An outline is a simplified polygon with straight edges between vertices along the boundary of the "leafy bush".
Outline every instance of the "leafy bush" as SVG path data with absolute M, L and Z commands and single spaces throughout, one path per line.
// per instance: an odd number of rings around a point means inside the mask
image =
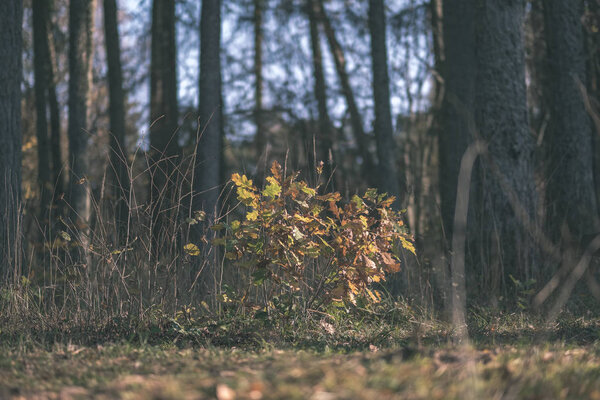
M 400 270 L 399 252 L 400 246 L 414 253 L 412 240 L 403 223 L 400 213 L 391 208 L 394 198 L 370 189 L 361 197 L 355 195 L 348 204 L 341 205 L 341 195 L 337 192 L 318 194 L 318 187 L 310 187 L 305 181 L 297 180 L 299 172 L 285 177 L 280 165 L 274 161 L 265 189 L 260 190 L 245 175 L 233 174 L 231 179 L 237 189 L 237 198 L 246 208 L 245 219 L 231 221 L 213 226 L 214 230 L 223 231 L 221 236 L 214 240 L 214 244 L 225 247 L 225 258 L 235 261 L 237 266 L 249 269 L 254 286 L 262 286 L 268 283 L 280 292 L 293 296 L 300 293 L 307 294 L 305 305 L 309 308 L 316 299 L 321 305 L 334 301 L 355 303 L 358 297 L 370 302 L 378 302 L 382 295 L 370 285 L 385 280 L 386 273 L 394 273 Z

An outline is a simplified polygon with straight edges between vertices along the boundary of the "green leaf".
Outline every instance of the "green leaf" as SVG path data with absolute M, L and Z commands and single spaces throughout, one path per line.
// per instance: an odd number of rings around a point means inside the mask
M 303 193 L 307 194 L 308 196 L 312 197 L 316 195 L 316 193 L 315 189 L 305 186 L 304 185 L 301 189 Z
M 262 285 L 269 274 L 269 270 L 265 268 L 261 268 L 256 271 L 252 274 L 253 282 L 254 286 L 258 286 Z
M 281 191 L 281 187 L 277 181 L 273 180 L 266 187 L 263 191 L 263 195 L 269 197 L 274 198 L 280 195 Z
M 354 195 L 351 200 L 355 205 L 358 211 L 360 211 L 364 209 L 364 203 L 362 199 L 359 196 L 355 195 Z
M 212 226 L 211 225 L 211 230 L 215 231 L 219 231 L 224 229 L 225 228 L 225 224 L 221 223 L 217 224 L 216 224 Z
M 301 240 L 306 237 L 305 236 L 297 227 L 294 227 L 292 231 L 292 235 L 295 240 Z
M 375 201 L 377 197 L 377 190 L 374 188 L 368 188 L 363 197 L 366 199 L 373 201 Z

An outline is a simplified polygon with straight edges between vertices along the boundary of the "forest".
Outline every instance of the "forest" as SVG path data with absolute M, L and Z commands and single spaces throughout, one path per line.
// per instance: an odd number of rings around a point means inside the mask
M 600 0 L 0 0 L 0 398 L 73 399 L 87 398 L 180 399 L 356 399 L 395 398 L 600 399 Z

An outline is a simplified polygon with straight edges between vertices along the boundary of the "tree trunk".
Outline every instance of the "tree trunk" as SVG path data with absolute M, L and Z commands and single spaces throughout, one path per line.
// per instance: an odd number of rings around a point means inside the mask
M 529 233 L 523 228 L 521 216 L 515 215 L 511 201 L 518 202 L 525 216 L 535 221 L 536 193 L 533 171 L 534 141 L 529 130 L 526 93 L 524 47 L 522 34 L 524 11 L 524 2 L 520 0 L 478 0 L 476 10 L 477 32 L 476 54 L 478 67 L 475 94 L 475 119 L 479 135 L 488 142 L 489 155 L 479 165 L 479 195 L 475 200 L 477 213 L 475 229 L 470 229 L 471 241 L 474 245 L 474 265 L 482 280 L 479 286 L 489 294 L 499 294 L 501 289 L 515 289 L 508 282 L 509 275 L 522 282 L 538 276 L 539 268 L 535 245 Z
M 20 239 L 20 218 L 21 156 L 21 91 L 20 87 L 22 79 L 22 24 L 23 6 L 21 1 L 0 1 L 0 8 L 0 61 L 0 285 L 12 283 L 12 279 L 17 277 L 13 273 L 19 267 L 21 252 L 19 247 Z
M 325 12 L 322 0 L 313 0 L 316 14 L 323 25 L 325 33 L 334 61 L 336 69 L 340 82 L 343 94 L 346 100 L 350 116 L 352 129 L 358 148 L 359 154 L 363 160 L 363 169 L 368 183 L 373 184 L 376 180 L 373 175 L 376 166 L 369 150 L 369 138 L 364 131 L 362 120 L 350 83 L 349 75 L 346 70 L 346 62 L 343 50 L 336 37 L 330 21 Z
M 50 156 L 47 114 L 47 99 L 48 81 L 47 66 L 49 58 L 47 23 L 48 19 L 47 0 L 32 0 L 32 7 L 33 28 L 34 48 L 34 85 L 36 109 L 36 128 L 37 144 L 38 166 L 38 185 L 40 193 L 40 212 L 39 217 L 43 227 L 46 223 L 52 196 L 53 185 L 51 181 Z
M 550 122 L 547 140 L 548 150 L 548 162 L 547 207 L 549 232 L 554 235 L 554 239 L 559 239 L 561 232 L 566 233 L 563 228 L 568 228 L 570 238 L 562 237 L 565 241 L 580 242 L 583 236 L 597 233 L 599 229 L 598 213 L 593 176 L 593 154 L 591 121 L 586 111 L 582 95 L 578 85 L 586 83 L 586 64 L 585 39 L 581 20 L 584 10 L 583 0 L 575 0 L 567 2 L 559 0 L 545 0 L 543 4 L 547 50 L 547 66 L 549 74 L 549 83 L 546 88 L 548 101 L 550 108 Z
M 439 174 L 442 222 L 447 244 L 452 243 L 452 236 L 459 170 L 462 157 L 473 137 L 473 112 L 475 89 L 476 61 L 475 54 L 475 23 L 474 4 L 473 0 L 443 0 L 443 39 L 444 47 L 442 71 L 444 82 L 444 97 L 440 114 L 442 128 L 439 132 L 439 157 L 440 167 Z
M 220 43 L 221 35 L 221 0 L 203 0 L 201 12 L 200 33 L 201 42 L 200 48 L 199 111 L 199 120 L 201 135 L 197 143 L 196 150 L 194 189 L 194 210 L 204 210 L 212 221 L 219 216 L 219 198 L 221 187 L 222 147 L 223 134 L 222 115 Z M 209 293 L 217 294 L 216 262 L 210 260 L 203 274 L 202 280 Z M 200 237 L 200 230 L 207 228 L 198 223 L 196 230 L 196 237 Z
M 95 8 L 95 0 L 72 0 L 70 4 L 69 23 L 69 111 L 68 126 L 70 165 L 71 171 L 69 183 L 69 199 L 71 210 L 71 220 L 78 227 L 83 228 L 88 224 L 90 209 L 88 195 L 89 182 L 87 182 L 88 166 L 88 147 L 89 129 L 88 112 L 92 79 L 92 71 L 93 12 Z
M 204 0 L 202 4 L 200 29 L 201 33 L 199 100 L 200 127 L 203 133 L 198 142 L 197 150 L 195 192 L 199 196 L 198 207 L 194 209 L 203 209 L 209 214 L 216 215 L 218 210 L 218 199 L 220 192 L 220 173 L 222 140 L 221 135 L 222 130 L 221 109 L 221 73 L 220 50 L 221 19 L 220 0 Z
M 256 128 L 255 142 L 256 150 L 256 160 L 257 164 L 256 173 L 256 177 L 259 183 L 263 180 L 266 171 L 267 157 L 267 137 L 264 124 L 263 105 L 263 77 L 262 73 L 263 63 L 263 16 L 264 0 L 254 0 L 254 62 L 255 90 L 255 105 L 254 116 Z
M 174 232 L 167 232 L 168 222 L 174 218 L 172 205 L 176 203 L 176 168 L 177 158 L 180 152 L 177 137 L 178 117 L 175 28 L 175 0 L 154 0 L 152 11 L 152 30 L 150 85 L 150 159 L 151 187 L 150 191 L 153 221 L 152 234 L 154 252 L 158 251 L 158 245 L 173 240 Z
M 55 187 L 55 197 L 57 198 L 64 193 L 64 183 L 63 164 L 61 144 L 61 129 L 60 106 L 58 100 L 56 88 L 56 75 L 57 68 L 56 55 L 52 31 L 51 15 L 53 11 L 53 3 L 49 0 L 48 5 L 49 12 L 47 24 L 48 36 L 47 40 L 48 46 L 48 59 L 46 65 L 47 69 L 48 89 L 48 98 L 50 117 L 50 142 L 52 165 L 52 180 Z
M 587 78 L 588 93 L 596 110 L 599 110 L 600 98 L 600 0 L 586 0 L 586 18 L 585 20 L 587 44 L 586 48 L 588 64 L 588 80 Z M 600 202 L 600 129 L 594 122 L 594 132 L 593 136 L 594 152 L 594 176 L 596 196 Z M 599 202 L 597 207 L 600 207 Z
M 127 168 L 128 162 L 125 141 L 126 124 L 125 119 L 125 96 L 123 88 L 122 68 L 120 57 L 120 48 L 118 27 L 117 6 L 116 0 L 104 0 L 104 17 L 105 39 L 108 69 L 110 132 L 110 160 L 112 175 L 113 192 L 116 203 L 116 223 L 121 245 L 127 230 L 128 207 L 130 184 Z
M 327 164 L 324 173 L 325 179 L 329 179 L 334 169 L 333 165 L 329 162 L 329 152 L 332 152 L 333 138 L 333 130 L 329 115 L 327 104 L 326 84 L 324 74 L 321 45 L 318 22 L 318 7 L 315 0 L 310 0 L 308 11 L 314 77 L 314 91 L 317 102 L 318 114 L 318 135 L 314 138 L 310 138 L 310 142 L 308 148 L 308 167 L 311 175 L 312 175 L 318 162 L 323 161 Z
M 387 59 L 386 32 L 385 10 L 383 0 L 369 0 L 369 26 L 371 37 L 371 52 L 373 79 L 373 90 L 375 109 L 375 119 L 374 128 L 377 147 L 378 163 L 379 186 L 380 190 L 397 197 L 396 205 L 399 206 L 402 202 L 400 195 L 404 195 L 406 191 L 405 187 L 400 188 L 396 160 L 396 148 L 393 136 L 393 128 L 391 115 L 388 68 Z

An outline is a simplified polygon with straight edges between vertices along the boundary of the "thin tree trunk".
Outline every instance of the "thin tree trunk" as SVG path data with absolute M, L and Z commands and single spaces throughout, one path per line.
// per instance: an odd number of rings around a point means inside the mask
M 323 25 L 328 44 L 333 57 L 338 77 L 339 77 L 343 95 L 346 100 L 351 121 L 352 130 L 357 142 L 358 150 L 360 155 L 363 160 L 363 169 L 365 172 L 365 177 L 370 185 L 376 181 L 373 175 L 376 166 L 369 150 L 370 141 L 364 130 L 362 119 L 350 83 L 350 79 L 346 69 L 346 62 L 343 50 L 337 39 L 333 28 L 330 21 L 325 12 L 322 0 L 313 0 L 316 14 Z
M 500 294 L 500 289 L 515 289 L 508 279 L 509 275 L 522 282 L 539 276 L 539 269 L 536 245 L 511 207 L 507 193 L 501 188 L 504 184 L 513 189 L 518 201 L 531 219 L 535 221 L 537 197 L 534 181 L 534 140 L 529 130 L 526 93 L 524 49 L 523 34 L 524 2 L 520 0 L 478 0 L 476 9 L 477 33 L 476 55 L 478 68 L 475 101 L 475 117 L 478 133 L 488 142 L 489 156 L 480 165 L 479 185 L 480 193 L 476 199 L 477 215 L 477 226 L 470 233 L 476 256 L 473 266 L 482 278 L 480 287 L 492 296 Z M 491 171 L 496 170 L 504 175 L 504 183 Z
M 152 11 L 152 29 L 150 88 L 150 171 L 151 175 L 150 188 L 153 222 L 152 230 L 153 234 L 153 250 L 158 252 L 158 246 L 168 240 L 172 240 L 173 232 L 165 232 L 168 222 L 174 218 L 171 211 L 175 201 L 176 185 L 175 167 L 180 151 L 177 138 L 178 117 L 175 28 L 175 0 L 154 0 Z
M 0 61 L 0 285 L 10 284 L 16 276 L 15 272 L 19 266 L 21 251 L 19 247 L 20 239 L 20 227 L 21 147 L 21 91 L 20 87 L 22 79 L 22 24 L 23 8 L 22 1 L 0 1 L 0 8 Z
M 47 65 L 49 57 L 47 24 L 48 18 L 47 0 L 32 0 L 32 7 L 33 28 L 34 46 L 34 77 L 35 81 L 34 85 L 36 109 L 36 129 L 38 164 L 38 185 L 40 193 L 40 212 L 39 217 L 43 227 L 46 223 L 52 196 L 53 186 L 51 182 L 50 156 L 47 114 L 47 96 L 48 82 Z
M 405 183 L 400 189 L 396 160 L 396 147 L 393 135 L 393 128 L 391 115 L 388 68 L 387 59 L 386 32 L 385 10 L 383 0 L 369 0 L 369 26 L 371 37 L 371 52 L 373 79 L 373 90 L 375 109 L 375 119 L 374 128 L 377 147 L 378 163 L 379 186 L 380 190 L 397 197 L 396 205 L 399 206 L 402 202 L 400 195 L 406 192 Z
M 60 107 L 57 95 L 56 84 L 56 76 L 57 66 L 55 45 L 52 33 L 53 29 L 52 19 L 52 15 L 54 11 L 54 0 L 48 0 L 47 29 L 47 38 L 48 58 L 46 62 L 46 68 L 48 87 L 48 100 L 50 119 L 50 148 L 52 164 L 52 181 L 54 185 L 55 198 L 57 199 L 64 194 L 64 183 L 63 164 L 61 144 L 61 128 Z
M 105 40 L 108 68 L 110 133 L 110 160 L 112 175 L 113 192 L 116 203 L 116 216 L 117 230 L 120 238 L 119 242 L 123 241 L 127 229 L 128 205 L 130 185 L 127 168 L 127 152 L 125 142 L 126 125 L 125 120 L 125 96 L 123 88 L 122 68 L 121 63 L 116 0 L 104 0 L 104 18 Z
M 255 143 L 256 149 L 257 171 L 256 176 L 260 184 L 264 177 L 267 161 L 267 137 L 264 124 L 263 105 L 263 76 L 262 72 L 263 64 L 263 16 L 264 0 L 254 0 L 254 56 L 255 96 L 255 105 L 254 116 L 256 128 Z
M 200 29 L 201 35 L 199 102 L 200 125 L 203 132 L 197 145 L 196 175 L 195 190 L 199 197 L 198 205 L 208 213 L 213 215 L 217 213 L 218 199 L 220 192 L 220 173 L 222 140 L 221 135 L 222 130 L 221 103 L 221 63 L 220 59 L 221 7 L 220 0 L 204 0 L 202 4 Z
M 89 129 L 88 112 L 92 79 L 92 70 L 93 12 L 95 8 L 95 0 L 74 0 L 70 2 L 69 25 L 69 110 L 68 127 L 70 162 L 71 173 L 69 183 L 69 201 L 71 209 L 71 220 L 78 227 L 83 228 L 88 224 L 90 210 L 88 194 L 89 181 L 87 183 L 88 165 L 88 149 Z
M 584 11 L 584 0 L 574 0 L 567 2 L 556 0 L 544 0 L 545 29 L 547 48 L 547 64 L 550 84 L 546 88 L 550 111 L 550 122 L 547 140 L 549 157 L 548 164 L 547 206 L 549 229 L 555 239 L 560 238 L 563 226 L 568 228 L 570 238 L 561 237 L 568 242 L 579 242 L 583 236 L 597 233 L 600 229 L 593 174 L 593 154 L 591 121 L 586 111 L 578 85 L 586 83 L 586 63 L 585 40 L 581 18 Z
M 327 167 L 324 172 L 325 178 L 329 179 L 334 169 L 333 165 L 329 162 L 329 153 L 332 152 L 333 138 L 333 130 L 329 115 L 327 104 L 326 84 L 323 65 L 321 45 L 318 22 L 318 15 L 319 9 L 316 0 L 310 0 L 308 11 L 313 66 L 314 82 L 314 91 L 317 102 L 318 114 L 318 135 L 314 138 L 309 138 L 308 156 L 309 170 L 312 174 L 315 170 L 316 164 L 320 161 L 324 161 Z
M 196 147 L 196 155 L 194 189 L 194 210 L 204 210 L 211 221 L 218 217 L 219 198 L 221 186 L 222 146 L 223 141 L 221 82 L 220 40 L 221 36 L 221 0 L 203 0 L 201 12 L 200 33 L 201 42 L 200 55 L 199 104 L 199 119 L 201 134 Z M 217 266 L 215 260 L 210 260 L 203 274 L 202 280 L 209 293 L 217 294 Z M 204 226 L 198 223 L 195 236 L 199 237 Z

